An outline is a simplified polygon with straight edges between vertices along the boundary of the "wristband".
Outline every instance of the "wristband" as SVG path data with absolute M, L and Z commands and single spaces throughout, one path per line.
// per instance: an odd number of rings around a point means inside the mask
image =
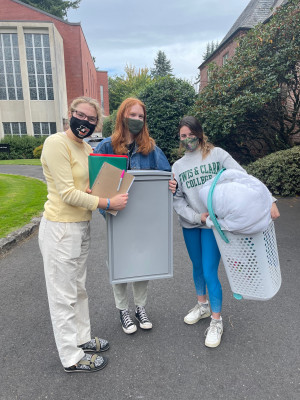
M 110 200 L 111 199 L 107 198 L 107 205 L 105 209 L 106 210 L 108 210 L 110 207 Z

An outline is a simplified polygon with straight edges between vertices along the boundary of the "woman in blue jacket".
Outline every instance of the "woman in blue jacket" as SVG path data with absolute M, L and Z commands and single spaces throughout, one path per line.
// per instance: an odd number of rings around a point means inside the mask
M 116 118 L 115 130 L 111 137 L 105 139 L 98 145 L 94 151 L 96 153 L 105 154 L 128 155 L 127 169 L 146 170 L 158 170 L 171 171 L 170 165 L 162 150 L 155 145 L 154 139 L 150 137 L 146 120 L 146 112 L 145 105 L 139 100 L 135 98 L 128 98 L 123 101 L 118 110 Z M 128 298 L 127 283 L 122 283 L 113 285 L 113 290 L 116 306 L 120 313 L 120 320 L 123 331 L 127 334 L 131 334 L 137 331 L 137 327 L 130 315 Z M 152 328 L 152 324 L 147 315 L 145 309 L 147 298 L 147 293 L 148 281 L 140 281 L 138 282 L 133 282 L 133 293 L 135 305 L 135 316 L 139 324 L 140 328 L 148 330 Z M 176 181 L 170 181 L 169 186 L 171 191 L 176 185 Z

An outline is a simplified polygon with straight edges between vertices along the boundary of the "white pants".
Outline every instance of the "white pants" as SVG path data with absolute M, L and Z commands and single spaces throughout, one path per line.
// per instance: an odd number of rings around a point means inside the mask
M 88 255 L 90 239 L 90 225 L 88 221 L 71 223 L 53 222 L 46 219 L 42 218 L 39 230 L 39 245 L 43 258 L 46 283 L 50 312 L 56 344 L 63 367 L 69 367 L 77 363 L 84 355 L 83 349 L 76 347 L 91 340 L 89 311 L 88 304 L 88 299 L 85 287 L 86 277 L 86 262 Z
M 128 293 L 128 283 L 123 283 L 119 284 L 113 284 L 113 291 L 115 300 L 116 308 L 121 310 L 129 308 Z M 133 290 L 134 302 L 136 306 L 145 306 L 147 299 L 147 293 L 148 281 L 138 281 L 132 283 Z

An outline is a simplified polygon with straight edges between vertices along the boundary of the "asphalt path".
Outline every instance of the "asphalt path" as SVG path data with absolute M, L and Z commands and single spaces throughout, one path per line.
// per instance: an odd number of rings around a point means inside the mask
M 0 173 L 5 174 L 11 174 L 22 175 L 31 177 L 39 179 L 45 181 L 45 180 L 41 166 L 27 165 L 0 165 Z
M 219 273 L 223 288 L 223 310 L 224 332 L 220 346 L 214 350 L 204 347 L 204 333 L 209 323 L 208 319 L 199 321 L 196 325 L 185 325 L 182 318 L 196 303 L 191 266 L 177 219 L 174 214 L 174 278 L 150 281 L 147 311 L 154 326 L 148 333 L 139 329 L 134 335 L 127 335 L 122 331 L 108 278 L 106 263 L 106 225 L 97 211 L 93 213 L 91 250 L 89 255 L 87 285 L 93 334 L 109 339 L 111 347 L 106 353 L 110 364 L 102 371 L 91 374 L 66 374 L 60 363 L 54 341 L 47 300 L 42 261 L 36 233 L 15 247 L 0 260 L 0 300 L 1 308 L 0 329 L 1 347 L 0 400 L 58 399 L 123 400 L 127 399 L 160 400 L 202 399 L 209 400 L 272 400 L 276 399 L 300 400 L 300 340 L 299 307 L 300 303 L 299 276 L 300 198 L 290 198 L 277 201 L 282 217 L 275 223 L 283 283 L 279 292 L 273 299 L 265 302 L 234 299 L 222 264 Z M 42 178 L 40 167 L 5 169 L 0 165 L 0 173 L 16 173 Z

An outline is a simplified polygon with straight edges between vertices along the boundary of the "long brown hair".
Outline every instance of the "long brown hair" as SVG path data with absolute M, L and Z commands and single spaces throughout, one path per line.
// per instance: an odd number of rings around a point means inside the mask
M 123 101 L 119 107 L 116 118 L 115 129 L 113 133 L 111 138 L 112 144 L 113 149 L 116 154 L 126 154 L 128 150 L 126 146 L 127 143 L 125 134 L 126 130 L 126 126 L 124 120 L 129 113 L 130 109 L 136 104 L 140 105 L 143 109 L 144 115 L 144 125 L 140 133 L 136 137 L 136 142 L 138 146 L 138 151 L 144 155 L 148 154 L 154 149 L 155 143 L 154 139 L 150 137 L 147 125 L 147 120 L 145 104 L 136 98 L 128 98 Z
M 192 134 L 196 136 L 199 140 L 200 148 L 202 153 L 203 159 L 208 155 L 210 151 L 210 150 L 215 147 L 210 143 L 209 144 L 207 136 L 204 133 L 202 126 L 198 120 L 195 117 L 191 116 L 187 116 L 183 118 L 182 118 L 179 124 L 179 131 L 183 126 L 187 126 L 190 130 Z

